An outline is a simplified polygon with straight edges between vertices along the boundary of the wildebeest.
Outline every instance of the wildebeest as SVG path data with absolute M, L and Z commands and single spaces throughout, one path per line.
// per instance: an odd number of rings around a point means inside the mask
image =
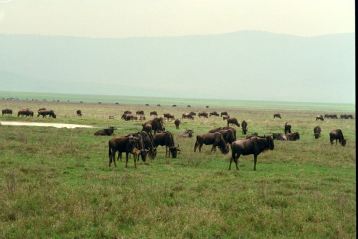
M 34 114 L 33 111 L 32 111 L 28 109 L 21 109 L 23 110 L 19 110 L 18 113 L 18 117 L 20 116 L 33 117 Z
M 190 106 L 192 105 L 187 105 L 188 108 L 192 107 Z
M 194 132 L 194 131 L 190 129 L 186 129 L 183 133 L 178 136 L 184 137 L 188 137 L 191 138 Z
M 144 111 L 142 110 L 138 110 L 137 112 L 136 110 L 136 115 L 144 115 Z
M 324 121 L 324 119 L 323 115 L 317 115 L 316 117 L 316 121 L 319 120 Z
M 353 115 L 351 114 L 343 114 L 339 116 L 341 117 L 339 118 L 344 119 L 353 119 Z
M 196 114 L 197 113 L 193 112 L 188 113 L 193 116 L 196 116 Z
M 206 108 L 209 108 L 209 105 L 206 105 Z
M 334 129 L 336 130 L 332 130 L 329 134 L 330 138 L 330 143 L 333 144 L 333 140 L 334 142 L 335 140 L 337 145 L 337 139 L 339 143 L 343 146 L 347 145 L 346 144 L 346 140 L 345 140 L 341 129 Z
M 230 116 L 229 115 L 225 115 L 222 117 L 224 121 L 225 120 L 226 120 L 230 118 Z
M 54 118 L 56 118 L 56 115 L 54 111 L 52 110 L 39 110 L 38 113 L 37 117 L 39 117 L 41 115 L 43 118 L 47 116 Z
M 235 126 L 240 127 L 240 125 L 237 119 L 235 118 L 228 118 L 227 121 L 227 126 L 229 126 L 230 124 L 237 125 Z
M 122 119 L 126 121 L 134 120 L 138 120 L 138 117 L 136 115 L 130 114 L 125 114 L 125 113 L 121 116 L 121 120 Z
M 150 111 L 150 116 L 158 116 L 158 115 L 156 111 L 152 111 L 151 113 Z
M 188 113 L 183 113 L 182 115 L 182 119 L 190 119 L 194 120 L 194 118 L 192 114 Z
M 315 126 L 313 130 L 315 139 L 318 139 L 320 136 L 321 130 L 320 126 L 316 126 L 316 128 Z
M 172 107 L 176 107 L 178 105 L 174 104 L 173 103 Z
M 143 162 L 144 161 L 145 163 L 147 154 L 148 154 L 151 159 L 154 159 L 156 156 L 156 152 L 157 154 L 156 148 L 154 145 L 153 137 L 151 134 L 144 131 L 140 131 L 142 132 L 139 132 L 127 135 L 127 137 L 131 136 L 136 137 L 138 138 L 140 154 L 139 156 L 141 156 Z
M 231 165 L 232 161 L 234 161 L 236 166 L 237 171 L 238 169 L 238 163 L 240 155 L 248 155 L 253 154 L 254 156 L 254 171 L 256 171 L 257 156 L 262 152 L 269 149 L 272 150 L 274 149 L 274 142 L 271 136 L 266 136 L 265 138 L 259 137 L 253 137 L 249 139 L 244 139 L 238 140 L 232 143 L 231 146 L 232 152 L 232 156 L 230 160 L 229 170 L 231 169 Z
M 146 124 L 145 122 L 142 126 L 144 127 L 142 127 L 142 131 L 144 131 L 151 134 L 152 132 L 152 127 L 151 123 L 146 122 Z
M 2 112 L 2 116 L 7 115 L 12 115 L 13 112 L 12 109 L 5 108 L 7 109 L 3 109 Z
M 228 113 L 226 112 L 221 112 L 220 114 L 220 118 L 221 117 L 225 115 L 228 116 Z
M 133 154 L 134 156 L 134 165 L 136 169 L 136 160 L 137 162 L 136 156 L 140 153 L 137 151 L 140 151 L 139 140 L 137 137 L 129 136 L 122 136 L 124 137 L 120 137 L 112 138 L 108 143 L 109 163 L 109 167 L 110 167 L 112 162 L 113 162 L 116 168 L 116 164 L 115 155 L 117 151 L 119 153 L 117 158 L 121 158 L 121 153 L 125 152 L 126 154 L 126 162 L 125 167 L 127 167 L 129 153 Z
M 281 120 L 281 114 L 279 113 L 275 113 L 273 116 L 274 120 L 276 118 L 280 118 Z
M 104 129 L 99 130 L 94 133 L 95 136 L 111 136 L 116 128 L 111 126 L 111 127 Z
M 337 114 L 325 114 L 324 117 L 325 118 L 338 119 Z
M 173 134 L 168 131 L 166 131 L 164 132 L 158 133 L 153 136 L 153 138 L 154 146 L 156 147 L 160 145 L 161 146 L 165 146 L 166 150 L 166 156 L 171 156 L 172 158 L 176 158 L 177 156 L 177 152 L 180 152 L 179 145 L 175 146 Z
M 181 122 L 179 119 L 176 119 L 174 122 L 174 123 L 176 127 L 176 129 L 179 129 L 179 126 Z
M 169 120 L 173 119 L 174 120 L 175 119 L 174 115 L 173 115 L 169 113 L 164 113 L 163 116 L 165 119 Z
M 151 106 L 149 104 L 145 104 L 145 106 Z
M 219 114 L 215 111 L 211 112 L 210 112 L 209 116 L 219 116 Z
M 145 124 L 150 124 L 154 133 L 161 132 L 159 131 L 164 131 L 165 129 L 163 125 L 163 118 L 159 117 L 161 118 L 155 118 L 146 122 Z
M 216 146 L 218 146 L 220 150 L 223 154 L 227 154 L 229 152 L 229 148 L 222 134 L 218 132 L 214 132 L 216 133 L 207 133 L 202 135 L 198 135 L 194 146 L 194 152 L 196 152 L 196 149 L 199 148 L 199 152 L 201 152 L 201 147 L 202 149 L 203 144 L 208 145 L 212 145 L 211 152 L 215 150 Z
M 199 119 L 201 117 L 208 118 L 208 113 L 206 112 L 199 112 L 198 115 Z
M 241 124 L 243 134 L 246 135 L 247 131 L 247 127 L 248 125 L 246 121 L 244 119 Z
M 236 129 L 232 127 L 219 127 L 211 130 L 209 130 L 209 133 L 213 133 L 218 132 L 222 130 L 231 130 L 233 132 L 235 140 L 236 140 Z
M 81 110 L 77 110 L 76 112 L 77 116 L 82 116 L 82 111 Z
M 285 122 L 284 128 L 284 132 L 285 134 L 290 133 L 291 133 L 291 125 L 288 124 L 288 122 Z
M 162 105 L 158 104 L 155 106 L 159 107 Z
M 287 132 L 286 137 L 288 141 L 295 141 L 300 139 L 300 136 L 298 132 L 293 132 L 295 133 L 288 133 Z
M 123 114 L 132 114 L 132 112 L 127 110 L 126 111 L 125 110 Z

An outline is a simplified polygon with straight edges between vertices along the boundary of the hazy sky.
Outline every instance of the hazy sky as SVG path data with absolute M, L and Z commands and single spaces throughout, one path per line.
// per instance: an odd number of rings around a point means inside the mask
M 307 36 L 346 32 L 354 32 L 354 0 L 0 0 L 0 33 L 13 34 L 32 34 L 107 37 L 156 36 L 179 35 L 206 34 L 229 32 L 243 30 L 258 30 Z

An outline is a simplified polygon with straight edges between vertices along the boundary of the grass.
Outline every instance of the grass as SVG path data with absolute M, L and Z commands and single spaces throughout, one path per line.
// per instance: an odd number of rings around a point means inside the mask
M 225 106 L 207 110 L 227 111 L 231 115 L 248 122 L 249 132 L 264 134 L 283 131 L 283 125 L 287 120 L 295 131 L 300 132 L 301 140 L 296 142 L 275 141 L 275 149 L 264 153 L 258 157 L 257 171 L 253 171 L 253 156 L 240 157 L 239 171 L 227 171 L 230 156 L 210 152 L 210 147 L 204 145 L 202 153 L 193 153 L 194 140 L 177 136 L 188 127 L 198 135 L 216 127 L 223 126 L 225 122 L 220 118 L 184 120 L 179 131 L 175 129 L 173 122 L 166 122 L 166 128 L 173 133 L 182 150 L 177 159 L 166 160 L 164 148 L 159 149 L 156 159 L 147 163 L 139 162 L 134 170 L 132 158 L 128 168 L 124 168 L 124 161 L 118 163 L 116 168 L 108 168 L 107 143 L 111 137 L 93 137 L 94 129 L 59 129 L 53 128 L 0 126 L 0 238 L 354 238 L 356 233 L 355 120 L 328 120 L 320 122 L 314 120 L 316 115 L 327 109 L 323 107 L 320 111 L 306 110 L 280 109 L 283 119 L 271 119 L 276 109 L 250 109 L 237 107 L 229 108 Z M 118 127 L 116 134 L 121 135 L 140 130 L 142 122 L 124 122 L 119 119 L 124 110 L 145 110 L 147 117 L 152 109 L 159 113 L 170 112 L 178 117 L 189 109 L 166 107 L 147 107 L 139 105 L 87 104 L 45 102 L 0 101 L 0 108 L 11 107 L 16 113 L 19 108 L 29 107 L 35 111 L 41 107 L 53 108 L 58 115 L 57 119 L 2 117 L 1 120 L 19 120 L 87 124 L 102 127 L 112 125 Z M 341 128 L 347 140 L 347 146 L 330 145 L 327 134 L 334 128 Z M 313 136 L 313 128 L 316 124 L 322 127 L 322 137 L 316 141 Z M 74 114 L 77 109 L 81 109 L 84 115 L 81 119 Z M 189 110 L 200 111 L 205 109 L 196 106 Z M 109 120 L 108 115 L 116 115 L 116 120 Z M 239 128 L 238 137 L 243 137 Z

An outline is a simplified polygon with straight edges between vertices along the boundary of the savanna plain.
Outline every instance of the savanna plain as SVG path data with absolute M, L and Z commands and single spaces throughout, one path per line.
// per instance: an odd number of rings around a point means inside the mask
M 70 123 L 92 125 L 99 128 L 81 128 L 71 129 L 46 127 L 0 126 L 0 238 L 356 238 L 356 192 L 355 119 L 327 119 L 323 121 L 315 121 L 316 114 L 341 113 L 335 110 L 283 109 L 227 107 L 210 107 L 178 105 L 177 107 L 136 104 L 50 102 L 38 101 L 14 101 L 0 100 L 0 109 L 11 108 L 14 112 L 13 116 L 3 116 L 0 121 L 20 121 Z M 231 154 L 224 155 L 218 151 L 211 153 L 210 146 L 203 146 L 202 152 L 193 152 L 196 135 L 205 133 L 214 128 L 227 125 L 221 117 L 184 119 L 178 130 L 172 121 L 165 121 L 165 128 L 174 134 L 175 144 L 179 144 L 181 151 L 176 159 L 165 158 L 165 149 L 159 147 L 156 159 L 144 162 L 139 161 L 135 170 L 132 156 L 126 169 L 123 160 L 117 162 L 117 167 L 108 168 L 108 142 L 113 136 L 93 136 L 94 132 L 101 128 L 116 126 L 115 137 L 141 131 L 143 121 L 124 121 L 119 118 L 125 110 L 144 110 L 148 121 L 150 111 L 157 111 L 159 115 L 170 112 L 180 119 L 183 112 L 218 111 L 227 111 L 231 116 L 248 122 L 248 134 L 256 132 L 260 135 L 267 135 L 271 133 L 283 133 L 283 126 L 286 121 L 292 125 L 292 131 L 300 133 L 300 141 L 274 141 L 274 150 L 264 152 L 258 156 L 257 170 L 253 171 L 253 155 L 240 157 L 239 170 L 228 168 Z M 345 148 L 339 144 L 330 145 L 329 131 L 341 128 L 347 141 Z M 35 112 L 42 107 L 53 109 L 57 115 L 57 119 L 37 117 Z M 34 118 L 17 118 L 17 110 L 30 107 L 35 113 Z M 313 135 L 313 129 L 317 124 L 322 128 L 321 137 L 316 140 Z M 194 136 L 190 138 L 179 137 L 185 129 L 194 129 Z M 275 112 L 281 113 L 283 119 L 272 119 Z M 237 127 L 237 138 L 244 138 L 241 129 Z M 82 109 L 83 117 L 75 115 L 78 109 Z M 109 119 L 109 115 L 114 115 L 115 119 Z

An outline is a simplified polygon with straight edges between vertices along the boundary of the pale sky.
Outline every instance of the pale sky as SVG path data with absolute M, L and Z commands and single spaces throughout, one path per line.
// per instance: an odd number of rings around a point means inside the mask
M 231 32 L 243 30 L 255 30 L 306 36 L 350 32 L 354 32 L 354 0 L 0 0 L 0 34 L 31 34 L 100 37 L 110 37 L 117 38 L 139 36 L 199 35 Z

